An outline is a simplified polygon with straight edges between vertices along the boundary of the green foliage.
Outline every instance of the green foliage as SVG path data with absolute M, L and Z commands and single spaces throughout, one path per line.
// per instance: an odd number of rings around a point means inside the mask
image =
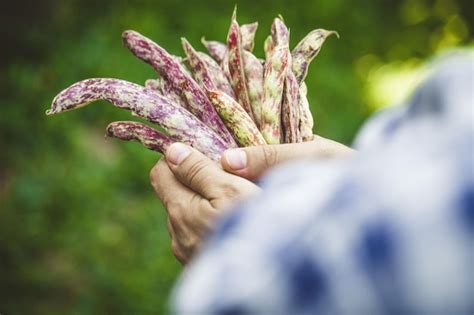
M 152 69 L 132 56 L 121 44 L 121 32 L 126 29 L 134 29 L 152 38 L 173 53 L 182 55 L 179 38 L 184 35 L 197 48 L 202 35 L 209 39 L 225 40 L 234 1 L 99 1 L 49 1 L 33 1 L 28 6 L 12 1 L 0 14 L 1 30 L 7 32 L 2 41 L 0 87 L 1 97 L 0 138 L 0 314 L 151 314 L 164 312 L 170 290 L 180 270 L 171 253 L 166 227 L 165 210 L 153 193 L 148 181 L 148 172 L 160 156 L 135 144 L 102 139 L 103 130 L 109 121 L 132 119 L 127 112 L 117 110 L 102 102 L 86 109 L 47 118 L 44 114 L 55 94 L 73 82 L 90 77 L 116 77 L 139 83 L 154 76 Z M 368 1 L 358 2 L 331 0 L 290 2 L 281 0 L 255 1 L 238 1 L 238 17 L 241 24 L 259 20 L 260 26 L 256 38 L 256 54 L 263 56 L 262 46 L 273 17 L 281 13 L 291 30 L 291 42 L 294 46 L 308 31 L 319 27 L 338 30 L 342 39 L 329 38 L 311 67 L 307 80 L 310 101 L 316 120 L 315 132 L 349 144 L 360 125 L 378 105 L 370 103 L 372 93 L 370 75 L 385 64 L 394 64 L 409 59 L 418 64 L 444 48 L 472 44 L 472 13 L 469 0 L 405 1 Z

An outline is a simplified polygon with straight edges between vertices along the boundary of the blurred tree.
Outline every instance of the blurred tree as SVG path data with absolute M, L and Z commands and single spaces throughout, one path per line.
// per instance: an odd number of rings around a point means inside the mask
M 103 129 L 111 120 L 130 119 L 129 114 L 102 103 L 77 112 L 46 118 L 44 112 L 57 92 L 73 82 L 90 77 L 117 77 L 140 83 L 155 75 L 149 67 L 136 59 L 121 45 L 120 34 L 124 29 L 135 29 L 154 39 L 173 53 L 181 54 L 179 37 L 185 36 L 198 48 L 201 35 L 211 39 L 224 40 L 234 2 L 216 1 L 107 1 L 46 0 L 5 2 L 0 5 L 0 29 L 3 47 L 0 51 L 0 95 L 2 110 L 0 117 L 0 294 L 0 314 L 24 314 L 161 313 L 165 311 L 168 294 L 180 268 L 170 253 L 164 210 L 148 185 L 148 171 L 160 156 L 135 144 L 102 140 Z M 401 99 L 400 95 L 407 92 L 407 74 L 435 54 L 447 48 L 472 45 L 473 18 L 472 1 L 438 0 L 370 1 L 354 2 L 335 0 L 290 2 L 281 0 L 249 1 L 238 1 L 238 18 L 243 23 L 259 20 L 256 54 L 262 55 L 262 44 L 274 16 L 282 12 L 291 31 L 293 46 L 311 29 L 320 27 L 339 30 L 342 39 L 330 38 L 310 69 L 308 78 L 309 96 L 316 121 L 315 132 L 349 144 L 363 120 L 381 105 Z

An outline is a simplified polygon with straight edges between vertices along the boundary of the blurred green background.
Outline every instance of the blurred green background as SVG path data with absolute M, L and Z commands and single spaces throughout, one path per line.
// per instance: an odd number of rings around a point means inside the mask
M 150 37 L 174 54 L 182 55 L 179 38 L 185 35 L 196 48 L 203 49 L 199 41 L 204 34 L 208 39 L 224 40 L 235 1 L 105 1 L 44 0 L 2 2 L 0 10 L 1 39 L 0 68 L 0 313 L 5 315 L 20 314 L 157 314 L 165 312 L 167 297 L 181 268 L 171 254 L 163 207 L 153 193 L 148 181 L 148 172 L 160 155 L 133 144 L 103 139 L 104 129 L 109 121 L 130 119 L 129 114 L 102 103 L 77 111 L 51 117 L 43 115 L 55 94 L 75 81 L 91 77 L 115 77 L 141 83 L 155 75 L 152 69 L 132 56 L 121 44 L 121 32 L 126 29 L 134 29 Z M 308 31 L 319 27 L 338 30 L 342 39 L 330 38 L 311 67 L 307 80 L 310 101 L 316 121 L 315 132 L 349 144 L 363 121 L 381 106 L 402 101 L 417 80 L 420 67 L 429 58 L 453 47 L 472 46 L 473 15 L 472 0 L 411 0 L 361 1 L 323 0 L 317 1 L 237 1 L 239 22 L 246 23 L 258 20 L 260 24 L 256 39 L 256 54 L 262 56 L 262 45 L 274 17 L 281 12 L 291 30 L 291 42 L 294 46 Z

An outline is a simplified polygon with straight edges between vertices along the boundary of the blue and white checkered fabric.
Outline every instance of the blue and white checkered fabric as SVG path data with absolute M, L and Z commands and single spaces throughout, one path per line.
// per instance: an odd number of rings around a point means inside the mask
M 356 141 L 360 151 L 348 159 L 327 161 L 303 161 L 278 168 L 263 181 L 264 193 L 242 204 L 221 222 L 199 255 L 184 273 L 175 289 L 172 301 L 174 312 L 185 314 L 474 314 L 474 129 L 473 61 L 472 56 L 460 55 L 441 62 L 430 77 L 414 94 L 408 106 L 393 108 L 374 117 L 363 129 Z

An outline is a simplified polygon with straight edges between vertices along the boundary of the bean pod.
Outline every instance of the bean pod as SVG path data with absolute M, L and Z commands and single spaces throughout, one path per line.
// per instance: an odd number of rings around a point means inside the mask
M 303 82 L 307 74 L 309 65 L 311 62 L 317 55 L 319 53 L 324 42 L 327 37 L 333 34 L 339 38 L 338 32 L 334 31 L 330 31 L 322 29 L 317 29 L 312 31 L 303 38 L 295 47 L 292 52 L 292 63 L 291 67 L 300 85 Z
M 264 68 L 262 64 L 258 58 L 248 51 L 244 51 L 244 72 L 245 70 L 246 83 L 252 111 L 255 123 L 260 127 L 263 96 L 263 72 Z
M 265 140 L 252 119 L 244 109 L 233 98 L 222 92 L 218 91 L 207 91 L 208 96 L 222 119 L 226 125 L 232 132 L 237 142 L 242 146 L 253 146 L 266 144 Z
M 248 114 L 253 118 L 250 101 L 247 89 L 245 75 L 241 37 L 238 23 L 237 23 L 234 11 L 227 39 L 228 59 L 228 63 L 232 86 L 238 101 Z
M 145 85 L 146 88 L 153 90 L 160 93 L 161 95 L 161 92 L 160 83 L 158 79 L 149 79 L 147 80 L 146 80 L 144 85 Z
M 307 97 L 307 85 L 303 82 L 299 88 L 299 97 L 298 95 L 299 101 L 298 101 L 300 116 L 300 120 L 299 127 L 300 135 L 303 141 L 309 141 L 313 139 L 313 128 L 314 122 L 312 114 L 310 110 L 310 106 Z
M 202 44 L 205 46 L 208 51 L 210 55 L 217 63 L 221 64 L 227 51 L 227 46 L 223 43 L 216 41 L 207 41 L 203 36 L 201 39 Z
M 299 88 L 298 83 L 294 74 L 289 68 L 285 79 L 285 83 L 282 104 L 282 124 L 284 136 L 284 143 L 294 143 L 302 141 L 299 130 L 300 114 L 299 116 L 300 111 L 298 102 L 299 100 Z
M 157 71 L 159 75 L 171 82 L 174 89 L 186 99 L 187 106 L 190 111 L 204 123 L 215 131 L 230 146 L 236 146 L 235 142 L 216 112 L 201 88 L 187 72 L 183 66 L 165 50 L 157 44 L 137 32 L 131 31 L 125 31 L 122 36 L 125 45 L 138 58 L 148 63 Z
M 130 110 L 135 115 L 146 119 L 159 125 L 166 130 L 173 140 L 187 143 L 208 156 L 218 155 L 230 146 L 213 131 L 188 111 L 155 92 L 134 83 L 116 79 L 101 79 L 90 79 L 78 82 L 67 88 L 58 94 L 52 102 L 51 109 L 46 112 L 47 115 L 55 114 L 85 106 L 92 102 L 100 100 L 105 100 L 120 108 Z
M 197 52 L 206 65 L 209 71 L 209 75 L 215 84 L 218 90 L 222 91 L 235 98 L 235 95 L 230 82 L 228 78 L 219 64 L 208 55 L 202 52 Z
M 264 95 L 262 109 L 262 115 L 260 128 L 267 143 L 272 144 L 279 144 L 281 141 L 281 105 L 285 79 L 289 68 L 288 62 L 290 57 L 288 44 L 289 35 L 282 33 L 281 24 L 283 23 L 277 17 L 272 24 L 272 29 L 278 30 L 278 32 L 272 32 L 272 41 L 267 44 L 268 54 L 265 64 L 264 71 L 264 78 L 263 91 Z
M 117 121 L 109 124 L 106 129 L 106 136 L 128 141 L 137 141 L 147 148 L 156 152 L 165 153 L 167 149 L 173 142 L 171 138 L 145 124 L 132 121 Z
M 252 52 L 254 47 L 254 42 L 255 36 L 258 26 L 258 22 L 253 22 L 255 23 L 244 24 L 240 26 L 240 30 L 242 41 L 242 48 L 247 51 Z
M 191 68 L 194 75 L 194 78 L 199 85 L 205 90 L 212 89 L 217 89 L 216 85 L 212 79 L 209 72 L 210 72 L 206 63 L 202 59 L 200 55 L 197 52 L 185 38 L 181 38 L 183 49 L 185 53 L 187 58 L 187 62 L 188 62 Z
M 255 36 L 258 26 L 258 22 L 253 22 L 255 23 L 244 24 L 240 26 L 240 31 L 242 39 L 242 45 L 243 49 L 251 52 L 254 47 L 254 42 Z M 224 58 L 227 48 L 226 44 L 218 41 L 207 41 L 204 36 L 201 39 L 201 43 L 205 46 L 208 51 L 210 55 L 217 63 L 221 64 Z
M 161 95 L 166 97 L 171 100 L 174 104 L 182 106 L 183 108 L 187 108 L 187 105 L 185 101 L 178 93 L 177 90 L 173 88 L 170 82 L 164 78 L 160 77 L 156 79 L 149 79 L 145 81 L 145 87 L 154 91 Z
M 285 45 L 289 43 L 289 31 L 288 29 L 281 18 L 275 18 L 272 24 L 271 29 L 271 36 L 274 44 L 277 45 Z

